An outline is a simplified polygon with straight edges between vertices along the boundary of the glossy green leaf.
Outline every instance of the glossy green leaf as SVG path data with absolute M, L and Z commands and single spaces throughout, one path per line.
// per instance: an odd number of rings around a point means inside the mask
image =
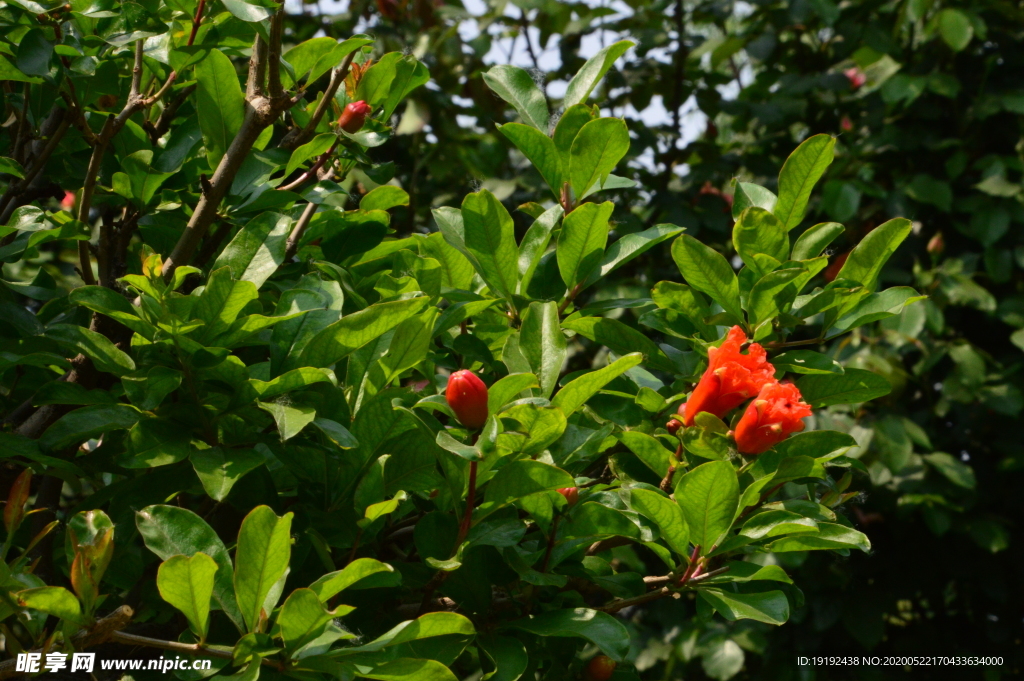
M 509 65 L 496 65 L 483 74 L 484 81 L 490 89 L 515 108 L 524 122 L 536 128 L 542 132 L 547 134 L 549 113 L 545 96 L 528 72 L 518 67 Z
M 298 360 L 290 360 L 286 367 L 293 363 L 300 366 L 327 367 L 341 360 L 355 350 L 396 327 L 406 319 L 418 314 L 425 309 L 429 301 L 428 297 L 415 297 L 397 301 L 378 303 L 344 317 L 316 333 L 305 345 Z
M 555 610 L 513 621 L 512 627 L 540 636 L 551 637 L 576 637 L 585 639 L 595 645 L 606 655 L 616 661 L 622 661 L 629 650 L 629 634 L 624 625 L 609 614 L 585 608 L 577 608 L 570 610 Z
M 828 246 L 832 241 L 845 231 L 844 225 L 834 222 L 828 222 L 815 225 L 807 229 L 796 241 L 793 245 L 791 259 L 797 261 L 818 257 Z
M 563 321 L 563 327 L 608 347 L 620 355 L 638 351 L 644 355 L 644 361 L 648 366 L 661 370 L 671 372 L 675 371 L 676 367 L 655 342 L 639 331 L 615 319 L 600 317 L 580 317 Z
M 291 549 L 290 533 L 292 514 L 288 513 L 279 518 L 268 506 L 258 506 L 245 517 L 240 528 L 235 559 L 234 586 L 238 605 L 249 631 L 258 631 L 269 616 L 279 598 L 281 585 L 277 583 L 287 572 Z
M 743 319 L 739 301 L 739 284 L 735 273 L 724 256 L 687 234 L 683 234 L 672 243 L 672 255 L 681 273 L 691 287 L 709 296 L 738 321 Z
M 877 227 L 865 236 L 849 255 L 836 278 L 856 281 L 871 289 L 875 287 L 878 276 L 882 268 L 901 243 L 911 232 L 911 221 L 903 218 L 894 218 Z
M 773 212 L 781 221 L 787 231 L 799 225 L 805 214 L 811 191 L 832 161 L 836 139 L 823 133 L 806 139 L 787 159 L 779 175 L 779 196 Z
M 241 126 L 244 118 L 244 98 L 235 68 L 226 54 L 219 50 L 212 50 L 196 64 L 197 95 L 196 106 L 210 168 L 215 169 Z
M 790 611 L 788 600 L 782 591 L 772 591 L 757 593 L 739 593 L 710 588 L 700 588 L 698 592 L 699 597 L 710 603 L 711 607 L 729 621 L 748 619 L 775 625 L 782 625 L 789 619 Z
M 62 587 L 56 587 L 46 586 L 20 591 L 14 595 L 19 605 L 48 614 L 75 625 L 84 625 L 85 622 L 78 599 L 69 591 Z
M 591 271 L 584 281 L 581 290 L 585 289 L 601 280 L 613 271 L 640 256 L 656 246 L 680 234 L 685 228 L 669 224 L 660 224 L 645 230 L 628 234 L 617 240 L 606 249 L 600 263 Z
M 464 227 L 465 247 L 473 257 L 480 274 L 496 294 L 511 301 L 518 279 L 518 251 L 514 238 L 514 226 L 511 216 L 498 199 L 489 191 L 485 189 L 479 192 L 467 195 L 462 204 L 462 215 Z
M 208 631 L 210 606 L 218 567 L 215 561 L 204 553 L 198 552 L 190 557 L 183 555 L 173 556 L 160 565 L 157 575 L 157 587 L 162 598 L 184 614 L 193 632 L 201 641 L 205 640 Z
M 852 404 L 864 402 L 886 395 L 890 392 L 891 386 L 888 380 L 879 374 L 864 369 L 848 368 L 840 375 L 807 375 L 797 381 L 797 385 L 803 397 L 804 401 L 816 408 L 837 404 Z
M 673 551 L 679 555 L 689 557 L 689 528 L 681 507 L 666 496 L 652 490 L 642 489 L 634 489 L 629 493 L 632 507 L 651 520 L 658 526 L 662 537 Z
M 599 51 L 584 64 L 569 83 L 563 98 L 563 107 L 567 109 L 577 104 L 585 103 L 592 91 L 609 70 L 618 58 L 636 44 L 632 41 L 623 40 L 614 43 L 603 48 Z
M 585 194 L 595 183 L 602 182 L 618 164 L 628 151 L 630 144 L 629 133 L 624 120 L 616 118 L 600 118 L 585 124 L 572 142 L 568 172 L 568 176 L 573 192 L 578 196 Z
M 309 587 L 318 597 L 321 601 L 325 603 L 339 593 L 355 584 L 361 580 L 376 574 L 395 571 L 391 566 L 371 558 L 358 558 L 347 565 L 341 570 L 329 573 L 319 578 Z
M 760 254 L 767 255 L 780 262 L 785 261 L 789 252 L 789 240 L 787 230 L 781 221 L 769 211 L 759 207 L 750 207 L 743 211 L 733 229 L 733 245 L 745 264 L 763 276 L 768 273 L 759 264 L 754 256 Z
M 858 531 L 843 525 L 828 523 L 819 523 L 817 533 L 800 534 L 779 539 L 767 545 L 768 549 L 775 552 L 782 552 L 816 550 L 845 549 L 855 548 L 865 552 L 870 552 L 871 548 L 870 542 L 866 535 Z
M 766 188 L 752 183 L 736 182 L 733 198 L 732 213 L 733 220 L 738 220 L 743 211 L 751 207 L 758 207 L 770 212 L 774 210 L 778 199 L 776 195 Z
M 534 126 L 515 123 L 510 123 L 498 126 L 502 134 L 510 140 L 536 168 L 550 188 L 556 199 L 560 196 L 562 180 L 562 170 L 556 148 L 551 138 L 541 130 Z
M 635 352 L 619 358 L 607 366 L 588 373 L 569 382 L 554 397 L 552 404 L 560 408 L 567 417 L 571 415 L 581 407 L 602 388 L 615 378 L 641 363 L 643 355 Z
M 252 220 L 248 221 L 223 250 L 214 263 L 213 268 L 228 267 L 235 279 L 252 282 L 258 289 L 271 276 L 284 261 L 287 240 L 291 230 L 292 220 L 287 216 L 269 212 L 261 214 Z
M 710 552 L 711 548 L 730 527 L 738 504 L 739 494 L 736 471 L 731 464 L 725 461 L 711 461 L 688 471 L 676 484 L 675 497 L 683 512 L 690 530 L 690 539 L 693 544 L 702 546 L 704 553 Z
M 592 270 L 596 268 L 602 259 L 607 242 L 609 227 L 608 221 L 615 206 L 610 201 L 602 204 L 585 203 L 564 218 L 556 250 L 556 255 L 560 273 L 567 289 L 571 291 L 587 277 Z
M 113 344 L 107 337 L 100 333 L 84 327 L 68 324 L 53 324 L 46 329 L 45 336 L 50 338 L 77 351 L 89 357 L 100 371 L 110 373 L 119 377 L 135 370 L 136 366 L 132 358 Z
M 213 596 L 219 606 L 241 631 L 243 624 L 235 597 L 232 581 L 232 561 L 223 543 L 214 530 L 201 518 L 190 510 L 168 505 L 155 505 L 144 508 L 136 513 L 136 525 L 147 547 L 164 561 L 178 555 L 193 556 L 201 552 L 211 557 L 217 564 Z

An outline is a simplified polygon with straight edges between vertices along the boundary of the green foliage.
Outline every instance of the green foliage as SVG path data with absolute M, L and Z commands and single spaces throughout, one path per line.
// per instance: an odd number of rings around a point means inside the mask
M 981 479 L 961 458 L 933 450 L 931 420 L 979 404 L 1012 419 L 1022 408 L 1011 368 L 955 335 L 944 311 L 958 306 L 1017 320 L 1017 304 L 1000 305 L 973 277 L 978 270 L 1007 283 L 1012 250 L 996 246 L 1017 219 L 1019 159 L 994 151 L 983 158 L 944 158 L 944 171 L 871 155 L 901 143 L 901 116 L 887 116 L 884 144 L 860 132 L 881 124 L 881 111 L 916 112 L 918 97 L 958 97 L 957 79 L 913 63 L 900 35 L 823 43 L 832 73 L 803 74 L 792 23 L 852 33 L 872 8 L 822 6 L 773 12 L 757 6 L 749 19 L 679 5 L 636 8 L 636 40 L 607 45 L 584 64 L 569 34 L 589 33 L 602 13 L 584 5 L 533 10 L 542 41 L 564 32 L 561 102 L 548 98 L 547 83 L 518 66 L 484 66 L 484 34 L 468 49 L 453 23 L 459 14 L 424 7 L 426 19 L 381 2 L 375 38 L 333 34 L 352 29 L 356 15 L 326 25 L 275 7 L 226 1 L 211 9 L 155 6 L 132 19 L 12 7 L 0 75 L 12 124 L 0 135 L 1 382 L 7 419 L 0 443 L 12 462 L 44 474 L 58 495 L 35 503 L 69 511 L 66 526 L 8 524 L 4 612 L 8 650 L 70 645 L 120 603 L 139 603 L 146 617 L 183 623 L 169 638 L 192 637 L 224 666 L 221 674 L 255 678 L 276 671 L 308 679 L 578 678 L 587 656 L 599 651 L 618 661 L 622 678 L 696 656 L 712 678 L 737 674 L 747 652 L 761 654 L 768 625 L 807 626 L 805 593 L 817 595 L 820 552 L 872 551 L 861 503 L 851 507 L 860 486 L 890 491 L 941 535 L 951 528 L 998 552 L 1009 540 L 999 516 L 962 516 Z M 816 411 L 806 429 L 755 458 L 742 458 L 731 435 L 741 414 L 702 414 L 675 435 L 665 428 L 731 325 L 766 348 L 778 378 L 793 381 Z M 966 60 L 987 23 L 974 10 L 907 7 L 918 39 Z M 938 257 L 909 273 L 905 242 L 921 229 L 898 214 L 972 215 L 954 223 L 982 257 Z M 714 123 L 700 140 L 676 145 L 680 124 L 647 127 L 626 116 L 658 95 L 675 110 L 691 95 Z M 485 379 L 490 417 L 479 432 L 466 432 L 443 399 L 448 374 L 468 368 Z M 674 11 L 700 27 L 670 65 L 641 61 L 674 30 Z M 947 371 L 934 406 L 903 412 L 908 385 L 927 392 L 932 372 Z M 343 133 L 330 123 L 353 100 L 373 109 L 361 131 Z M 720 96 L 738 61 L 758 64 L 740 98 Z M 835 102 L 864 113 L 856 132 L 836 138 Z M 670 653 L 655 646 L 650 627 L 679 625 Z M 47 198 L 43 182 L 75 194 L 69 211 Z M 857 64 L 867 83 L 855 94 L 838 69 Z M 730 211 L 717 187 L 736 176 Z M 247 74 L 250 51 L 274 58 Z M 778 75 L 819 78 L 801 90 Z M 457 128 L 456 113 L 471 113 L 481 125 Z

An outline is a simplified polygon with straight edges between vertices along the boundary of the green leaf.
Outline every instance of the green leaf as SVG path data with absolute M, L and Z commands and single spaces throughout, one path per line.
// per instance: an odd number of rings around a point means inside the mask
M 354 100 L 365 100 L 373 110 L 377 109 L 387 100 L 391 86 L 397 74 L 397 65 L 403 56 L 401 52 L 389 52 L 380 57 L 361 77 L 356 88 Z
M 293 150 L 285 167 L 284 176 L 289 176 L 307 161 L 315 157 L 318 157 L 326 152 L 334 145 L 337 140 L 337 135 L 330 133 L 325 133 L 316 136 L 310 141 Z M 332 39 L 325 38 L 327 41 Z
M 536 269 L 546 251 L 550 241 L 552 231 L 562 217 L 564 211 L 560 205 L 555 205 L 540 215 L 526 232 L 519 246 L 518 261 L 519 282 L 517 286 L 516 292 L 521 294 L 528 289 Z
M 601 280 L 616 269 L 638 257 L 654 247 L 680 234 L 685 228 L 669 224 L 660 224 L 645 230 L 628 234 L 619 239 L 606 249 L 600 263 L 589 274 L 582 285 L 580 290 L 585 289 Z
M 538 379 L 541 397 L 549 398 L 555 388 L 564 363 L 568 355 L 567 343 L 561 329 L 557 304 L 553 302 L 532 302 L 523 316 L 523 321 L 520 333 L 520 350 Z
M 518 67 L 507 65 L 496 65 L 482 75 L 488 87 L 516 109 L 523 121 L 546 134 L 549 121 L 549 113 L 545 96 L 528 72 Z
M 868 295 L 836 321 L 829 333 L 830 337 L 861 326 L 870 323 L 898 315 L 905 307 L 927 297 L 918 295 L 917 291 L 909 287 L 893 287 L 883 291 Z
M 618 439 L 660 478 L 664 478 L 667 473 L 673 452 L 662 445 L 660 441 L 651 435 L 635 430 L 622 431 L 617 435 Z
M 767 255 L 779 262 L 785 261 L 789 251 L 789 240 L 786 228 L 778 218 L 768 211 L 759 207 L 750 207 L 743 211 L 733 230 L 733 242 L 738 254 L 746 265 L 763 276 L 768 273 L 758 263 L 754 256 L 758 254 Z
M 600 118 L 585 124 L 572 142 L 568 172 L 570 184 L 577 197 L 582 196 L 596 183 L 603 182 L 629 150 L 630 144 L 629 133 L 624 120 L 616 118 Z
M 335 650 L 330 653 L 338 658 L 358 653 L 374 652 L 405 643 L 444 636 L 473 636 L 476 632 L 472 622 L 462 615 L 450 612 L 436 612 L 423 615 L 416 619 L 400 623 L 373 641 L 360 646 Z
M 531 373 L 512 373 L 493 383 L 488 390 L 488 412 L 495 415 L 506 404 L 519 396 L 524 390 L 539 387 L 537 377 Z
M 0 80 L 31 83 L 42 83 L 44 79 L 27 75 L 23 73 L 15 67 L 13 63 L 4 56 L 0 54 Z
M 233 15 L 237 18 L 245 22 L 251 23 L 262 22 L 269 18 L 273 13 L 270 9 L 244 0 L 224 0 L 224 6 Z M 218 50 L 214 50 L 210 52 L 215 52 Z
M 224 249 L 213 264 L 212 269 L 228 267 L 235 279 L 252 282 L 258 289 L 277 269 L 284 261 L 287 240 L 291 230 L 292 220 L 287 216 L 270 212 L 266 212 L 247 222 Z
M 428 68 L 413 55 L 403 55 L 401 59 L 395 63 L 395 76 L 391 82 L 381 115 L 381 120 L 385 121 L 389 120 L 399 104 L 415 89 L 425 84 L 431 79 Z M 366 44 L 372 44 L 371 40 Z
M 458 250 L 446 242 L 443 233 L 433 233 L 419 242 L 421 254 L 437 261 L 441 267 L 441 289 L 469 289 L 474 275 L 474 269 L 472 263 Z
M 119 349 L 107 338 L 102 334 L 80 326 L 68 324 L 53 324 L 46 329 L 45 336 L 71 348 L 89 357 L 100 371 L 113 374 L 120 377 L 135 370 L 135 364 L 131 357 Z
M 245 517 L 239 531 L 235 560 L 234 587 L 239 608 L 250 632 L 259 631 L 273 609 L 280 594 L 279 580 L 286 574 L 291 551 L 291 540 L 290 535 L 292 512 L 280 518 L 267 506 L 258 506 Z
M 362 580 L 375 574 L 387 572 L 394 572 L 394 567 L 371 558 L 358 558 L 347 565 L 344 569 L 326 574 L 318 579 L 309 587 L 318 597 L 324 604 L 339 593 Z
M 153 152 L 149 150 L 140 150 L 129 155 L 121 160 L 121 166 L 126 172 L 130 180 L 132 196 L 143 206 L 148 205 L 165 180 L 173 175 L 173 173 L 156 171 L 152 166 Z
M 940 10 L 936 18 L 939 33 L 945 43 L 955 52 L 960 52 L 968 46 L 974 35 L 974 28 L 970 19 L 963 11 L 951 8 Z
M 0 173 L 11 175 L 22 180 L 25 176 L 23 167 L 15 160 L 11 158 L 0 157 Z
M 712 547 L 730 527 L 739 501 L 739 492 L 736 472 L 732 465 L 725 461 L 711 461 L 689 471 L 677 482 L 675 493 L 675 497 L 683 512 L 690 530 L 690 539 L 693 544 L 703 546 L 702 553 L 709 553 Z
M 85 624 L 78 599 L 69 591 L 62 587 L 54 587 L 46 586 L 20 591 L 15 594 L 18 604 L 53 616 L 72 624 L 81 626 Z
M 691 287 L 709 296 L 738 321 L 743 318 L 739 302 L 739 283 L 734 271 L 723 255 L 687 234 L 683 234 L 672 243 L 672 255 L 681 273 Z
M 671 312 L 681 314 L 706 341 L 718 341 L 719 335 L 714 326 L 706 324 L 704 320 L 712 315 L 706 302 L 700 294 L 694 292 L 690 287 L 676 282 L 661 281 L 652 290 L 652 299 L 659 307 Z
M 313 425 L 319 429 L 338 447 L 344 449 L 350 449 L 360 446 L 357 440 L 350 431 L 340 424 L 332 420 L 318 417 L 313 420 Z
M 366 211 L 375 210 L 387 210 L 399 206 L 405 206 L 409 205 L 409 196 L 407 192 L 399 187 L 391 185 L 382 185 L 375 188 L 362 197 L 359 204 L 359 208 Z
M 803 374 L 841 374 L 845 372 L 843 366 L 829 356 L 809 350 L 790 350 L 773 358 L 770 363 L 779 371 Z
M 798 238 L 793 246 L 791 259 L 795 261 L 805 260 L 818 257 L 832 241 L 845 231 L 845 226 L 835 222 L 828 222 L 815 225 L 809 228 Z
M 574 331 L 587 338 L 608 347 L 620 355 L 636 350 L 644 355 L 644 362 L 651 367 L 673 373 L 676 369 L 674 364 L 656 344 L 641 332 L 615 319 L 600 317 L 580 317 L 567 320 L 561 325 L 566 329 Z
M 124 297 L 112 289 L 102 286 L 83 286 L 73 290 L 69 295 L 69 300 L 73 303 L 112 318 L 148 339 L 152 339 L 156 332 L 156 327 L 139 317 L 137 309 Z
M 162 598 L 185 615 L 193 632 L 202 643 L 205 639 L 208 632 L 210 607 L 218 565 L 210 556 L 199 551 L 190 557 L 183 555 L 173 556 L 160 565 L 157 575 L 157 587 Z
M 652 490 L 634 488 L 630 492 L 630 498 L 632 507 L 657 525 L 663 538 L 672 550 L 681 556 L 689 556 L 689 528 L 680 506 L 664 495 Z
M 592 397 L 606 385 L 614 379 L 642 362 L 643 358 L 641 353 L 634 352 L 619 358 L 607 366 L 585 374 L 569 382 L 554 397 L 552 404 L 562 409 L 567 418 L 580 408 Z
M 186 459 L 192 450 L 190 443 L 191 439 L 190 433 L 182 429 L 178 424 L 158 419 L 147 419 L 137 423 L 131 428 L 125 441 L 125 454 L 117 461 L 122 466 L 128 468 L 147 468 L 168 465 Z M 154 369 L 163 369 L 163 367 L 154 367 Z
M 886 222 L 873 230 L 853 249 L 837 276 L 837 280 L 846 279 L 858 282 L 871 290 L 875 287 L 877 278 L 883 266 L 906 237 L 910 234 L 912 227 L 911 221 L 903 218 L 896 218 Z
M 375 304 L 346 316 L 316 333 L 306 344 L 297 360 L 290 357 L 284 368 L 295 366 L 327 367 L 339 361 L 355 350 L 396 327 L 405 320 L 422 312 L 430 301 L 426 296 Z
M 632 41 L 622 40 L 603 48 L 587 61 L 570 81 L 563 99 L 563 106 L 566 110 L 577 104 L 584 104 L 593 90 L 619 57 L 636 44 Z
M 195 71 L 197 84 L 196 97 L 196 109 L 210 168 L 215 169 L 241 126 L 244 118 L 245 101 L 234 66 L 226 54 L 220 50 L 210 50 L 208 54 L 196 64 Z
M 341 606 L 334 612 L 327 610 L 319 597 L 309 588 L 300 588 L 292 592 L 284 602 L 275 622 L 280 628 L 280 636 L 286 648 L 294 651 L 321 635 L 330 621 L 335 618 L 351 611 L 351 606 Z
M 52 424 L 39 439 L 39 443 L 45 450 L 56 451 L 79 444 L 107 432 L 128 429 L 142 418 L 143 414 L 134 408 L 123 404 L 102 404 L 86 406 L 69 412 Z
M 976 477 L 973 469 L 946 452 L 935 452 L 921 456 L 924 460 L 955 485 L 968 489 L 974 489 L 976 485 Z
M 754 540 L 788 534 L 807 532 L 817 532 L 818 525 L 813 519 L 805 517 L 793 512 L 784 510 L 771 510 L 753 515 L 743 526 L 739 534 Z
M 773 212 L 781 221 L 787 231 L 799 225 L 805 214 L 809 197 L 813 188 L 833 160 L 835 138 L 825 134 L 819 134 L 806 139 L 787 159 L 779 176 L 779 197 Z
M 282 442 L 289 440 L 300 432 L 316 418 L 316 411 L 314 407 L 302 404 L 291 404 L 285 401 L 277 402 L 265 402 L 259 401 L 255 405 L 270 414 L 274 419 Z
M 504 206 L 490 191 L 485 189 L 466 196 L 462 204 L 462 216 L 464 225 L 465 247 L 472 256 L 471 262 L 475 262 L 479 273 L 496 294 L 511 302 L 518 281 L 518 251 L 514 238 L 514 222 Z
M 732 218 L 737 221 L 744 210 L 751 207 L 758 207 L 772 212 L 777 202 L 776 195 L 764 187 L 751 183 L 737 182 L 734 191 L 732 210 Z
M 548 464 L 528 459 L 521 459 L 503 466 L 486 486 L 485 502 L 474 514 L 474 520 L 478 520 L 520 498 L 539 492 L 575 486 L 574 479 L 564 470 Z
M 807 375 L 797 381 L 797 385 L 805 402 L 816 408 L 837 404 L 852 404 L 864 402 L 886 395 L 892 390 L 888 380 L 880 375 L 867 370 L 848 367 L 842 375 Z
M 33 28 L 22 36 L 18 45 L 16 61 L 18 69 L 23 73 L 33 76 L 49 77 L 54 47 L 48 40 L 40 28 Z
M 751 326 L 756 327 L 762 323 L 775 317 L 794 301 L 798 292 L 792 282 L 806 271 L 802 268 L 791 268 L 773 271 L 762 277 L 755 283 L 748 296 L 747 305 Z
M 567 289 L 571 291 L 596 267 L 603 257 L 608 235 L 609 227 L 608 221 L 615 206 L 609 201 L 602 204 L 585 203 L 564 218 L 556 250 L 556 254 L 559 270 Z
M 227 497 L 235 483 L 242 477 L 265 463 L 264 457 L 251 449 L 233 449 L 226 451 L 219 446 L 206 449 L 194 449 L 189 458 L 208 496 L 219 502 Z
M 739 593 L 710 588 L 700 588 L 698 593 L 711 607 L 729 621 L 748 619 L 776 625 L 784 624 L 788 620 L 790 613 L 788 600 L 782 591 L 772 591 L 757 593 Z
M 499 125 L 498 129 L 512 142 L 535 167 L 548 185 L 557 200 L 560 196 L 562 181 L 562 169 L 554 142 L 542 131 L 533 126 L 516 123 L 510 123 L 503 125 Z
M 213 596 L 221 608 L 241 630 L 242 620 L 235 597 L 232 582 L 232 563 L 224 544 L 213 529 L 201 518 L 190 510 L 168 505 L 151 505 L 136 513 L 136 525 L 147 547 L 162 560 L 168 560 L 177 555 L 193 556 L 201 552 L 211 557 L 217 564 Z
M 564 174 L 569 171 L 572 145 L 582 127 L 595 118 L 595 110 L 584 104 L 577 104 L 571 107 L 567 107 L 555 127 L 553 139 L 560 161 L 560 166 L 563 173 L 563 182 L 568 181 Z
M 491 681 L 516 681 L 522 677 L 529 665 L 529 655 L 524 644 L 514 637 L 481 634 L 477 639 L 477 643 L 480 648 L 491 660 L 495 668 L 492 676 L 486 677 Z
M 848 549 L 856 548 L 866 553 L 870 552 L 871 546 L 869 539 L 863 533 L 842 525 L 822 522 L 818 524 L 818 532 L 813 534 L 809 533 L 785 537 L 768 544 L 765 548 L 774 552 L 783 552 L 817 550 Z
M 606 613 L 585 608 L 577 608 L 570 610 L 556 610 L 514 621 L 508 626 L 544 637 L 576 637 L 585 639 L 600 648 L 603 653 L 617 662 L 623 661 L 629 650 L 629 632 L 620 621 Z
M 438 661 L 428 659 L 398 658 L 373 667 L 367 670 L 364 666 L 359 668 L 359 677 L 379 681 L 457 681 L 457 677 L 448 668 Z
M 332 372 L 328 370 L 303 367 L 286 372 L 268 382 L 261 381 L 257 379 L 249 379 L 249 383 L 262 400 L 266 400 L 288 392 L 321 382 L 337 383 Z

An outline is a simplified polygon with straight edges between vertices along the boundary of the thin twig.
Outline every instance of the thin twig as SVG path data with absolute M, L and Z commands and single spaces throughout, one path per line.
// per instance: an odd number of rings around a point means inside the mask
M 72 118 L 71 112 L 66 112 L 63 117 L 58 128 L 52 134 L 41 151 L 27 170 L 24 178 L 16 184 L 12 185 L 0 200 L 0 215 L 7 216 L 9 206 L 22 194 L 27 191 L 32 183 L 45 167 L 50 157 L 60 142 L 70 125 Z M 1 223 L 6 223 L 7 220 L 5 216 Z
M 289 262 L 294 256 L 298 249 L 299 244 L 312 218 L 319 206 L 311 201 L 305 209 L 293 228 L 286 243 L 286 248 L 284 262 Z
M 356 52 L 354 51 L 343 59 L 340 65 L 333 70 L 329 84 L 310 119 L 304 127 L 293 135 L 291 132 L 282 140 L 279 146 L 286 149 L 294 149 L 309 141 L 333 100 L 337 91 L 347 76 Z

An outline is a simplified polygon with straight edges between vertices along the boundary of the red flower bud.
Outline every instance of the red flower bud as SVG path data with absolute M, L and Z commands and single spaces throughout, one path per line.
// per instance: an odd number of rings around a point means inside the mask
M 756 343 L 750 345 L 748 354 L 742 354 L 739 349 L 748 340 L 740 326 L 733 326 L 720 348 L 709 347 L 709 366 L 688 400 L 679 410 L 685 425 L 692 426 L 697 413 L 708 412 L 720 418 L 757 393 L 766 383 L 773 382 L 775 369 L 767 360 L 764 348 Z
M 338 120 L 338 123 L 341 129 L 349 133 L 354 133 L 360 130 L 363 126 L 366 118 L 372 111 L 371 107 L 364 101 L 360 100 L 347 105 Z
M 738 450 L 744 454 L 759 454 L 769 449 L 792 433 L 804 430 L 802 418 L 812 414 L 811 406 L 803 402 L 799 389 L 793 383 L 772 383 L 764 386 L 759 393 L 757 398 L 749 405 L 735 428 L 734 435 Z
M 578 500 L 578 488 L 576 487 L 559 488 L 557 492 L 565 498 L 570 507 L 574 506 Z
M 487 387 L 477 375 L 468 370 L 460 370 L 450 376 L 446 392 L 446 400 L 463 426 L 472 430 L 481 428 L 487 420 L 488 414 L 488 392 Z
M 845 264 L 850 252 L 845 252 L 847 253 L 840 254 L 825 270 L 823 274 L 824 278 L 828 282 L 834 281 Z
M 590 660 L 586 668 L 586 678 L 590 681 L 607 681 L 612 675 L 617 666 L 616 662 L 607 656 L 603 655 L 598 655 Z
M 840 121 L 840 126 L 843 131 L 846 132 L 853 130 L 853 123 L 849 116 L 843 115 Z
M 844 74 L 850 82 L 850 85 L 853 90 L 857 90 L 865 84 L 867 79 L 866 74 L 857 67 L 853 67 L 844 71 Z
M 941 255 L 945 249 L 944 239 L 942 233 L 938 232 L 930 239 L 927 245 L 927 251 L 930 255 L 937 256 Z
M 682 426 L 682 422 L 677 419 L 673 418 L 666 423 L 666 428 L 670 434 L 675 435 Z

